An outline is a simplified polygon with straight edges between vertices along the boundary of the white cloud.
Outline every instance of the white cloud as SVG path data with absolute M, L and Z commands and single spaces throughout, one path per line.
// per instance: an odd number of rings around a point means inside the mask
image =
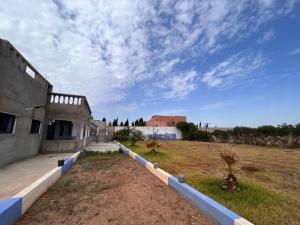
M 297 48 L 290 52 L 289 55 L 296 55 L 300 54 L 300 47 L 298 48 Z
M 257 42 L 260 44 L 261 44 L 268 41 L 275 39 L 275 34 L 273 30 L 269 30 L 265 32 L 262 36 L 262 37 L 259 38 Z
M 201 107 L 200 110 L 206 111 L 215 110 L 223 108 L 230 106 L 236 105 L 232 102 L 226 101 L 221 101 L 223 102 L 219 102 L 211 103 L 207 104 Z
M 137 1 L 125 0 L 121 1 L 89 0 L 56 0 L 50 1 L 28 0 L 10 0 L 0 5 L 0 36 L 12 42 L 42 74 L 48 77 L 53 84 L 55 91 L 80 94 L 86 95 L 93 109 L 109 107 L 113 110 L 112 104 L 119 104 L 120 100 L 127 100 L 128 90 L 139 82 L 155 79 L 161 74 L 162 83 L 167 83 L 163 96 L 171 98 L 182 98 L 186 96 L 197 87 L 196 78 L 197 71 L 186 68 L 176 71 L 177 66 L 189 61 L 197 56 L 204 57 L 217 51 L 228 45 L 229 41 L 233 41 L 246 36 L 257 30 L 260 26 L 288 13 L 294 8 L 296 0 L 278 1 L 247 1 L 231 0 L 195 1 L 189 0 L 175 1 L 171 0 L 153 1 Z M 218 76 L 206 74 L 205 82 L 210 86 L 217 86 L 226 80 L 219 70 L 214 72 Z M 161 95 L 160 92 L 153 95 Z
M 170 77 L 163 82 L 160 86 L 162 90 L 165 90 L 164 93 L 163 97 L 167 99 L 181 99 L 188 95 L 188 94 L 196 89 L 196 83 L 197 73 L 195 70 L 191 70 L 187 72 L 180 74 L 175 74 L 171 77 Z
M 247 75 L 261 67 L 266 63 L 266 59 L 259 54 L 258 55 L 250 54 L 240 53 L 235 55 L 234 55 L 211 68 L 211 69 L 203 74 L 201 81 L 205 83 L 210 87 L 227 87 L 232 85 L 235 81 L 243 79 Z

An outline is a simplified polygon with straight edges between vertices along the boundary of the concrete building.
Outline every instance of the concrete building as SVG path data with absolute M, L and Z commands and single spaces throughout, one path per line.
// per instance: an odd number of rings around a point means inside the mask
M 162 127 L 167 126 L 174 127 L 179 122 L 186 122 L 187 120 L 186 116 L 170 116 L 154 115 L 150 120 L 146 122 L 146 126 L 155 126 Z
M 46 110 L 46 117 L 44 125 L 42 141 L 40 151 L 43 152 L 71 152 L 81 150 L 85 146 L 89 140 L 91 123 L 91 111 L 88 103 L 85 96 L 73 95 L 58 93 L 48 93 L 48 100 Z
M 89 140 L 91 113 L 87 100 L 84 96 L 72 95 L 52 92 L 52 86 L 22 55 L 10 42 L 0 39 L 0 167 L 21 159 L 33 156 L 41 152 L 68 152 L 80 150 Z

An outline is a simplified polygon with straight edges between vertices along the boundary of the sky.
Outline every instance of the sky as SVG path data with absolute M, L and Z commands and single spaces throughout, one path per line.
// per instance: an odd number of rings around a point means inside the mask
M 167 0 L 106 0 L 11 0 L 0 3 L 0 38 L 9 40 L 26 58 L 31 64 L 53 84 L 55 92 L 85 95 L 92 109 L 94 118 L 111 120 L 117 116 L 119 120 L 134 120 L 142 116 L 146 121 L 153 115 L 186 115 L 189 121 L 196 123 L 210 123 L 210 126 L 224 127 L 241 126 L 258 126 L 266 124 L 300 123 L 300 0 L 194 0 L 183 0 L 179 1 Z

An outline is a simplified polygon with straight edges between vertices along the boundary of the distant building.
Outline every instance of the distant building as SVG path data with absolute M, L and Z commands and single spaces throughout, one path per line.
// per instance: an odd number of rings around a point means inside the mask
M 150 120 L 146 122 L 146 126 L 150 126 L 165 127 L 174 127 L 179 122 L 186 122 L 187 120 L 186 116 L 170 116 L 154 115 Z
M 173 126 L 132 126 L 128 127 L 117 126 L 113 127 L 109 127 L 109 132 L 113 133 L 110 135 L 111 138 L 114 132 L 121 130 L 128 129 L 132 130 L 132 129 L 141 131 L 146 138 L 147 141 L 147 139 L 166 140 L 174 140 L 181 139 L 182 137 L 182 132 L 177 128 Z

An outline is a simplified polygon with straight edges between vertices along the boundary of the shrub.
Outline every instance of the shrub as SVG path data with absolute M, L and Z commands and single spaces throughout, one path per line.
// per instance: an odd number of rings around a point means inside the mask
M 202 141 L 209 142 L 211 141 L 211 137 L 210 134 L 209 134 L 204 131 L 198 130 L 194 132 L 191 137 L 191 140 L 197 140 Z
M 182 122 L 178 122 L 176 126 L 180 131 L 181 129 L 183 139 L 186 140 L 193 140 L 193 137 L 194 133 L 198 131 L 198 130 L 197 126 L 192 123 Z
M 232 133 L 235 136 L 248 136 L 252 134 L 253 134 L 255 129 L 254 128 L 244 127 L 234 127 Z
M 284 125 L 279 125 L 277 128 L 278 135 L 281 136 L 286 136 L 292 133 L 294 132 L 292 131 L 296 128 L 292 125 L 282 124 Z
M 255 135 L 258 136 L 264 135 L 265 136 L 276 136 L 277 134 L 277 128 L 271 125 L 264 125 L 266 126 L 262 126 L 258 127 L 255 131 L 254 129 L 255 133 Z
M 129 139 L 131 143 L 132 146 L 134 146 L 137 141 L 141 141 L 145 139 L 144 135 L 143 135 L 142 131 L 136 130 L 132 130 L 129 135 Z
M 130 133 L 129 129 L 122 129 L 124 130 L 120 130 L 114 133 L 112 139 L 114 140 L 123 141 L 127 141 L 129 137 L 129 133 Z
M 227 146 L 225 144 L 222 149 L 220 153 L 221 158 L 224 160 L 227 165 L 228 168 L 227 169 L 228 172 L 225 178 L 224 189 L 230 192 L 234 192 L 237 191 L 238 187 L 238 179 L 235 174 L 235 170 L 236 171 L 233 167 L 238 161 L 239 160 L 238 155 Z
M 151 150 L 150 151 L 151 153 L 155 153 L 157 149 L 161 146 L 157 141 L 153 140 L 148 143 L 146 145 L 147 148 Z
M 293 134 L 296 136 L 300 136 L 300 123 L 298 124 L 296 124 L 293 130 Z
M 227 140 L 232 132 L 233 131 L 227 130 L 229 131 L 221 130 L 214 130 L 214 132 L 212 134 L 219 138 L 225 140 L 223 139 Z

